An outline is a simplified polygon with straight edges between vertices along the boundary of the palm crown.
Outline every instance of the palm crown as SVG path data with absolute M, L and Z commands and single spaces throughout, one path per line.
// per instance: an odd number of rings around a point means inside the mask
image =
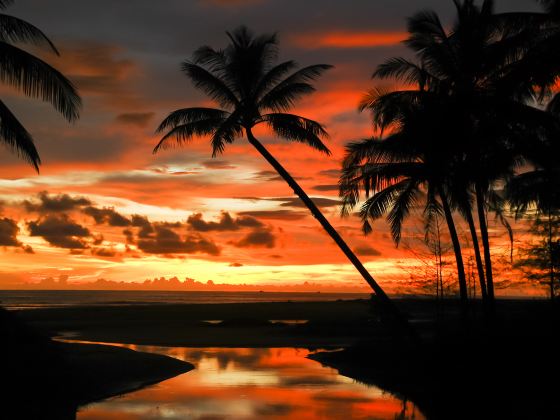
M 231 42 L 225 50 L 218 50 L 205 46 L 196 50 L 191 60 L 182 62 L 182 70 L 191 80 L 195 87 L 205 92 L 220 105 L 222 109 L 196 107 L 180 109 L 171 113 L 159 126 L 158 132 L 167 132 L 155 148 L 155 152 L 170 145 L 169 139 L 174 139 L 178 145 L 197 136 L 211 136 L 212 155 L 215 156 L 223 152 L 226 145 L 243 136 L 243 130 L 250 130 L 255 124 L 264 123 L 278 136 L 291 141 L 304 143 L 326 154 L 331 153 L 321 140 L 328 137 L 322 125 L 315 121 L 285 112 L 302 96 L 314 92 L 314 87 L 309 83 L 332 66 L 323 64 L 313 65 L 293 71 L 298 65 L 293 61 L 287 61 L 276 64 L 277 54 L 277 39 L 275 35 L 265 35 L 256 37 L 245 27 L 241 27 L 227 34 Z

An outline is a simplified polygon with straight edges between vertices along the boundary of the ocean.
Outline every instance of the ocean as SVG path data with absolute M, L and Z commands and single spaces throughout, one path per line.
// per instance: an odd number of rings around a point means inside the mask
M 366 299 L 371 295 L 364 293 L 320 293 L 298 292 L 263 292 L 175 291 L 113 291 L 35 290 L 31 291 L 5 290 L 0 292 L 0 305 L 8 309 L 29 309 L 51 307 L 80 306 L 137 305 L 170 304 L 205 304 L 263 302 L 300 302 Z

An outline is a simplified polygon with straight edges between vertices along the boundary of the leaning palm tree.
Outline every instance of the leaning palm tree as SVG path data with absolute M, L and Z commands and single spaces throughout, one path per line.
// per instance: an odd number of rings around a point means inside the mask
M 231 42 L 224 50 L 217 50 L 208 46 L 201 47 L 194 52 L 192 59 L 182 62 L 182 70 L 195 86 L 207 94 L 220 105 L 222 109 L 196 107 L 180 109 L 171 113 L 158 127 L 157 133 L 166 133 L 155 148 L 154 153 L 173 145 L 182 145 L 198 136 L 210 136 L 213 157 L 224 152 L 225 147 L 245 135 L 248 141 L 266 160 L 290 186 L 348 258 L 375 292 L 388 314 L 403 324 L 408 325 L 387 295 L 297 182 L 254 135 L 252 129 L 259 124 L 264 124 L 276 135 L 289 141 L 305 144 L 325 154 L 331 153 L 321 140 L 327 138 L 327 133 L 321 124 L 312 120 L 287 112 L 299 98 L 314 91 L 311 82 L 332 66 L 323 64 L 313 65 L 295 70 L 297 66 L 294 61 L 277 62 L 277 39 L 275 35 L 255 36 L 244 26 L 226 34 Z
M 68 120 L 73 121 L 78 118 L 81 101 L 72 83 L 68 80 L 58 71 L 42 60 L 14 45 L 14 43 L 27 44 L 43 47 L 58 55 L 57 49 L 44 33 L 34 26 L 16 17 L 0 13 L 0 81 L 14 87 L 27 96 L 41 99 L 48 102 Z M 4 102 L 0 100 L 0 141 L 38 170 L 40 163 L 40 158 L 31 135 L 17 119 Z M 0 10 L 4 10 L 14 0 L 0 0 Z

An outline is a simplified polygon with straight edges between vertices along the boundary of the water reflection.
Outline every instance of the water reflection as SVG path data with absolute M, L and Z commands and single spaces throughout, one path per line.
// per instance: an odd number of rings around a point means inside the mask
M 136 350 L 164 354 L 193 363 L 197 369 L 148 388 L 119 397 L 82 408 L 78 414 L 78 419 L 84 420 L 99 419 L 281 419 L 338 419 L 421 420 L 425 419 L 412 404 L 398 399 L 375 387 L 369 387 L 337 374 L 335 370 L 323 367 L 319 363 L 305 358 L 309 350 L 286 348 L 258 349 L 252 348 L 174 348 L 150 346 L 127 346 Z

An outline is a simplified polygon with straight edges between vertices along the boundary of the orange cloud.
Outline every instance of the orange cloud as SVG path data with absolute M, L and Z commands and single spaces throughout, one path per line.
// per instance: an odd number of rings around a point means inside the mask
M 307 49 L 328 48 L 369 48 L 395 45 L 405 40 L 408 36 L 406 32 L 346 32 L 339 31 L 333 32 L 296 35 L 292 38 L 292 42 L 298 47 Z

